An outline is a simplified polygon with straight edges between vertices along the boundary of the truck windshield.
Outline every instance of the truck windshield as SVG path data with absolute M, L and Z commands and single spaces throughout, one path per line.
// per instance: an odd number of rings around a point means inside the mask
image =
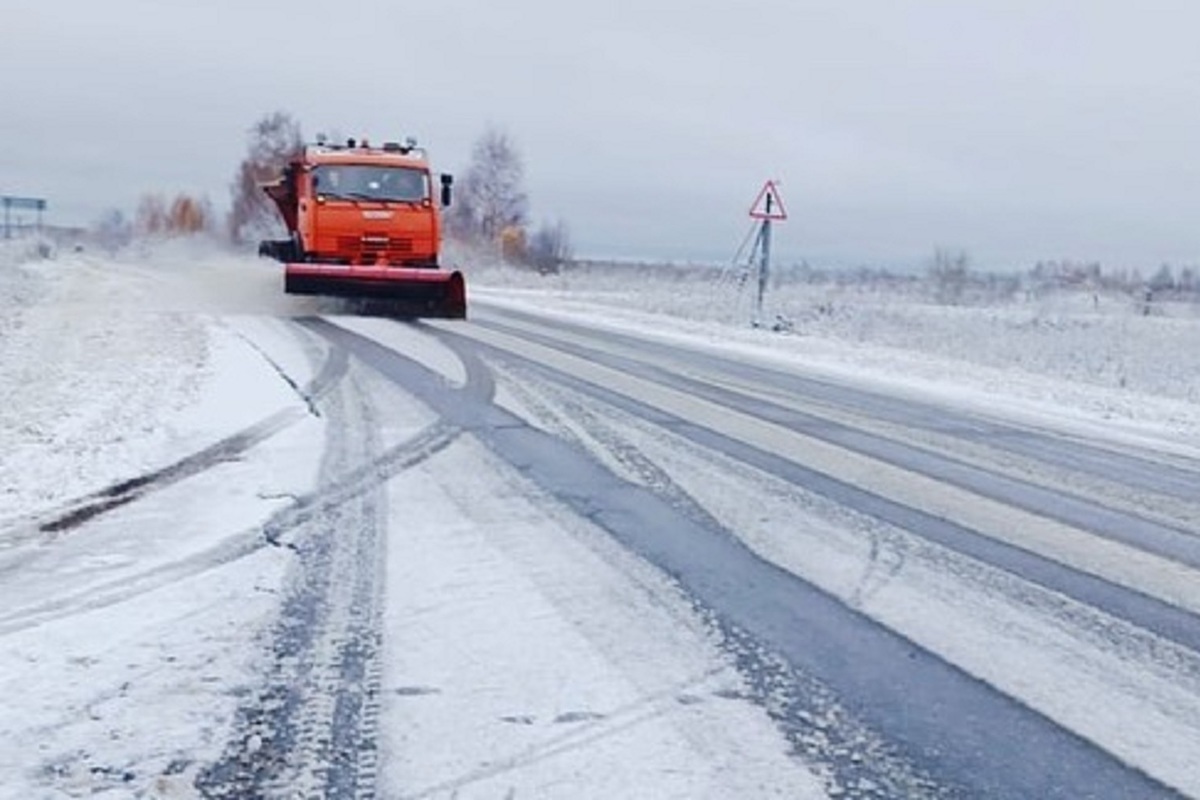
M 382 167 L 363 165 L 322 164 L 313 168 L 314 187 L 317 194 L 328 197 L 366 200 L 411 202 L 422 201 L 429 197 L 427 175 L 423 170 L 400 167 Z

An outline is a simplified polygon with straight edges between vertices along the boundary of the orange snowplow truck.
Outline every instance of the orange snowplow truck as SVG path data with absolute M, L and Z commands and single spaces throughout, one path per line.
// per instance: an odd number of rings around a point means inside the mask
M 460 271 L 444 269 L 439 262 L 441 243 L 440 209 L 450 204 L 452 177 L 439 175 L 437 196 L 426 153 L 410 139 L 404 143 L 388 142 L 376 147 L 350 139 L 344 145 L 318 144 L 305 146 L 301 154 L 287 165 L 280 179 L 262 188 L 276 204 L 289 233 L 289 239 L 260 242 L 259 254 L 285 262 L 285 293 L 385 300 L 390 308 L 404 315 L 461 318 L 466 316 L 465 282 Z

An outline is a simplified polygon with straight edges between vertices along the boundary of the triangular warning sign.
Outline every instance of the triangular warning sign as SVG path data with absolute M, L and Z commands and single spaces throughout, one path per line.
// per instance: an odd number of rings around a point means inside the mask
M 787 219 L 787 213 L 775 182 L 770 180 L 763 186 L 750 210 L 749 215 L 753 218 L 757 219 L 782 221 Z

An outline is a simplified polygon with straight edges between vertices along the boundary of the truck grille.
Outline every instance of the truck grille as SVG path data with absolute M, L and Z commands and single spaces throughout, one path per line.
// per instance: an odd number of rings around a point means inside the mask
M 348 236 L 339 236 L 337 242 L 339 252 L 354 261 L 374 262 L 379 260 L 390 261 L 404 260 L 412 254 L 414 249 L 413 238 L 390 237 L 385 234 L 376 234 L 366 233 L 360 237 Z

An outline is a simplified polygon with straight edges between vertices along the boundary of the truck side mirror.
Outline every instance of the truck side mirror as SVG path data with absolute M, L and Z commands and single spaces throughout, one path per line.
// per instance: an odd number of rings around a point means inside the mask
M 453 176 L 448 174 L 440 174 L 441 192 L 441 206 L 446 207 L 451 205 L 452 198 L 451 187 L 453 183 Z

